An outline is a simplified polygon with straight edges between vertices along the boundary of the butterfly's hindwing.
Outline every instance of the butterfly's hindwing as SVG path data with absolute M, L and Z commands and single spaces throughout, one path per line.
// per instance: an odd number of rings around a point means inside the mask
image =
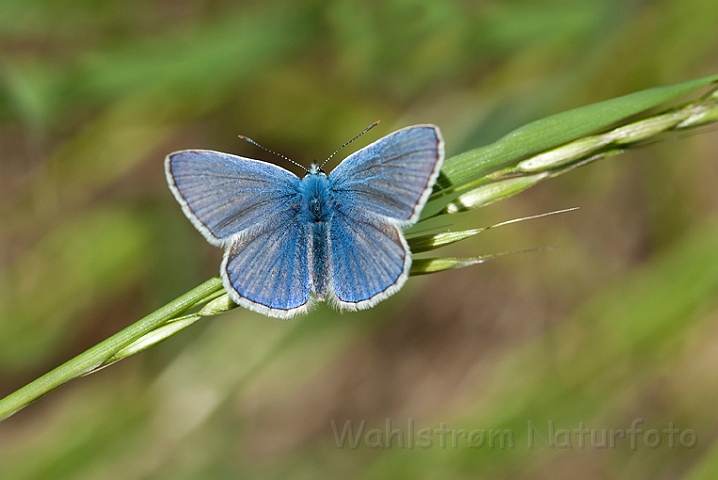
M 335 304 L 344 309 L 351 310 L 367 308 L 392 294 L 402 286 L 407 277 L 411 262 L 410 253 L 398 226 L 358 215 L 351 217 L 340 211 L 336 211 L 329 226 L 330 237 L 332 284 Z
M 225 286 L 233 300 L 244 307 L 268 315 L 283 318 L 290 317 L 306 310 L 310 299 L 310 288 L 307 227 L 300 221 L 298 215 L 288 215 L 284 221 L 276 223 L 266 223 L 260 228 L 251 230 L 246 234 L 232 241 L 225 253 L 221 271 Z

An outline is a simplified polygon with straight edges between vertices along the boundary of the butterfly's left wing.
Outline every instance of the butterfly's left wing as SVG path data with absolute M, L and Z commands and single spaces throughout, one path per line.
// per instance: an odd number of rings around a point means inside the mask
M 230 244 L 225 253 L 221 269 L 223 282 L 233 301 L 246 308 L 273 317 L 288 318 L 306 311 L 310 304 L 309 239 L 305 224 L 290 209 L 281 216 L 279 221 L 264 222 L 246 234 L 238 237 Z
M 330 189 L 335 203 L 334 212 L 329 229 L 330 242 L 333 301 L 344 309 L 353 310 L 367 308 L 395 293 L 406 281 L 411 264 L 411 253 L 400 229 L 416 222 L 437 177 L 444 158 L 443 141 L 438 128 L 432 125 L 419 125 L 398 130 L 348 157 L 329 175 Z
M 184 150 L 167 155 L 165 163 L 166 177 L 171 190 L 187 217 L 212 245 L 226 246 L 233 237 L 275 217 L 282 217 L 287 207 L 298 201 L 300 180 L 297 176 L 278 166 L 257 160 L 209 150 Z
M 268 163 L 224 153 L 202 150 L 189 150 L 170 154 L 166 160 L 166 175 L 171 189 L 186 215 L 211 244 L 226 247 L 221 273 L 225 288 L 234 302 L 246 308 L 274 317 L 287 318 L 306 310 L 310 300 L 310 285 L 308 248 L 309 238 L 300 215 L 301 196 L 299 178 L 286 170 Z

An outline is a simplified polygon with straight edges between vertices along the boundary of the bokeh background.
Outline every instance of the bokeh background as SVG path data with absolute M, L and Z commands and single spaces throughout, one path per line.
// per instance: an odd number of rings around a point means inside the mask
M 369 311 L 341 315 L 325 307 L 286 322 L 239 310 L 200 322 L 149 351 L 59 389 L 0 425 L 0 479 L 434 478 L 717 478 L 718 462 L 718 131 L 706 128 L 589 166 L 459 219 L 474 228 L 521 216 L 579 205 L 579 211 L 497 229 L 447 249 L 446 254 L 473 255 L 544 246 L 559 249 L 501 259 L 480 266 L 412 279 L 399 294 Z M 636 91 L 718 72 L 718 9 L 714 0 L 576 0 L 534 1 L 341 0 L 329 2 L 186 0 L 177 1 L 1 0 L 0 5 L 0 396 L 5 395 L 216 274 L 222 252 L 208 245 L 185 218 L 165 185 L 162 161 L 167 152 L 188 148 L 213 149 L 278 161 L 236 138 L 240 132 L 305 164 L 324 157 L 375 119 L 383 122 L 348 151 L 402 126 L 428 121 L 442 127 L 449 156 L 486 144 L 524 123 L 560 111 Z M 357 449 L 337 447 L 331 422 L 384 430 L 387 418 L 406 435 L 409 418 L 418 428 L 511 429 L 514 448 L 468 448 L 465 439 L 441 449 L 436 435 L 430 448 L 368 448 L 363 437 Z M 527 447 L 528 421 L 547 434 L 549 421 L 558 429 L 626 429 L 639 417 L 643 428 L 694 430 L 695 445 L 646 447 L 640 434 L 636 450 L 620 437 L 615 448 L 580 447 L 574 435 L 572 448 L 552 448 L 539 439 Z

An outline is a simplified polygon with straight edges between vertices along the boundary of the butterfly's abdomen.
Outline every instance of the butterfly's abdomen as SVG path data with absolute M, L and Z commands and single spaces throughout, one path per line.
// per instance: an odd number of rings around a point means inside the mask
M 332 199 L 329 191 L 327 177 L 321 174 L 308 174 L 302 181 L 303 205 L 302 219 L 311 233 L 311 247 L 312 272 L 311 276 L 314 293 L 319 300 L 324 300 L 327 294 L 329 277 L 328 261 L 329 257 L 328 232 L 328 226 L 333 212 Z

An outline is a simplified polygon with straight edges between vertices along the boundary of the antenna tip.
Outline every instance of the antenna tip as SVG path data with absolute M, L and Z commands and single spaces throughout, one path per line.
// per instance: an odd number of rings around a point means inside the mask
M 360 135 L 367 132 L 376 126 L 380 123 L 380 120 L 377 120 L 364 129 L 364 130 Z M 354 137 L 357 138 L 359 137 Z

